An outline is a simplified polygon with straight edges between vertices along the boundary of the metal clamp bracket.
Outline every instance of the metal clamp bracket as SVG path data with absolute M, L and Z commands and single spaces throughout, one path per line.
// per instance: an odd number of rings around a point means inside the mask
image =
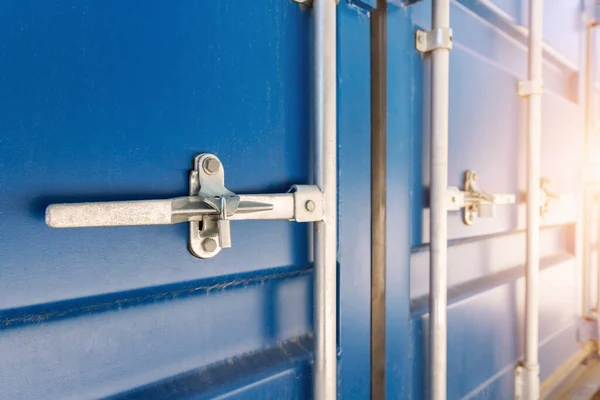
M 416 48 L 420 53 L 427 53 L 437 49 L 443 49 L 452 50 L 452 29 L 448 28 L 438 28 L 430 31 L 417 30 L 415 38 Z
M 543 90 L 543 82 L 540 80 L 533 81 L 519 81 L 517 89 L 519 97 L 527 97 L 534 94 L 538 95 L 542 94 Z
M 480 191 L 477 187 L 477 175 L 475 171 L 469 170 L 465 172 L 465 178 L 463 186 L 463 191 L 455 187 L 448 188 L 447 195 L 447 209 L 450 211 L 457 211 L 463 208 L 463 220 L 465 224 L 472 225 L 476 216 L 487 218 L 495 217 L 495 206 L 499 204 L 514 204 L 516 200 L 516 196 L 512 194 L 491 194 Z
M 307 7 L 312 7 L 313 1 L 314 0 L 291 0 L 294 2 L 299 4 L 300 5 Z
M 549 184 L 550 184 L 550 180 L 546 178 L 542 178 L 540 184 L 540 214 L 542 217 L 548 214 L 551 202 L 556 200 L 560 200 L 561 196 L 555 193 L 551 192 L 548 188 Z
M 572 197 L 571 194 L 567 194 L 563 193 L 559 194 L 553 192 L 549 190 L 550 180 L 546 178 L 541 178 L 540 183 L 539 201 L 540 203 L 540 216 L 542 217 L 546 216 L 549 212 L 550 208 L 550 204 L 555 201 L 568 200 Z M 527 201 L 527 192 L 523 192 L 521 195 L 521 202 L 526 203 Z
M 313 0 L 291 0 L 294 2 L 302 6 L 309 7 L 309 8 L 313 6 Z M 336 6 L 339 2 L 339 0 L 335 0 L 335 1 Z
M 201 258 L 210 258 L 219 253 L 221 249 L 231 247 L 230 220 L 288 220 L 300 222 L 319 221 L 323 219 L 324 201 L 322 193 L 318 187 L 313 185 L 294 185 L 287 194 L 274 194 L 237 195 L 224 187 L 224 171 L 220 160 L 213 154 L 202 154 L 194 157 L 194 166 L 190 173 L 190 196 L 163 200 L 154 200 L 65 204 L 54 204 L 47 207 L 46 214 L 46 224 L 54 228 L 160 225 L 190 222 L 189 237 L 189 250 L 195 256 Z

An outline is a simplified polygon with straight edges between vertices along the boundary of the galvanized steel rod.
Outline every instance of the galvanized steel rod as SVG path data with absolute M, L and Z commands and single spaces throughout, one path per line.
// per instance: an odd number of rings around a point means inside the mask
M 315 340 L 313 375 L 313 391 L 315 400 L 332 400 L 337 398 L 337 344 L 336 340 L 337 274 L 337 174 L 336 89 L 336 0 L 313 0 L 314 33 L 314 76 L 315 182 L 324 194 L 325 206 L 323 222 L 315 222 L 314 242 L 315 252 L 314 281 L 314 318 Z
M 598 20 L 587 24 L 586 31 L 585 77 L 584 83 L 585 89 L 585 162 L 586 166 L 592 163 L 590 152 L 590 138 L 595 121 L 594 114 L 592 110 L 594 103 L 592 100 L 592 91 L 595 84 L 592 73 L 594 65 L 593 60 L 593 33 L 600 23 Z M 584 223 L 583 230 L 583 239 L 584 243 L 581 270 L 581 298 L 582 318 L 587 319 L 590 317 L 589 312 L 589 270 L 589 242 L 590 238 L 589 229 Z M 585 182 L 583 192 L 583 214 L 589 209 L 587 197 L 589 189 L 594 185 Z M 595 307 L 596 311 L 600 310 L 600 274 L 598 274 L 598 282 Z M 600 256 L 597 264 L 600 268 Z
M 539 292 L 540 196 L 541 122 L 542 50 L 542 20 L 543 0 L 530 0 L 529 9 L 529 55 L 528 78 L 531 89 L 528 98 L 529 107 L 528 114 L 528 129 L 527 146 L 528 150 L 527 165 L 527 214 L 526 265 L 525 284 L 526 288 L 525 303 L 525 355 L 523 364 L 524 372 L 524 399 L 529 400 L 539 400 L 540 379 L 539 374 L 538 348 L 539 336 Z
M 449 85 L 449 56 L 450 50 L 446 48 L 435 48 L 431 54 L 431 114 L 430 183 L 430 229 L 431 233 L 430 242 L 430 318 L 429 325 L 430 333 L 429 337 L 430 353 L 429 373 L 431 400 L 446 400 L 447 358 L 447 214 L 446 193 L 448 186 L 448 143 Z M 450 5 L 448 0 L 432 0 L 432 30 L 441 29 L 449 29 Z
M 594 200 L 596 207 L 596 216 L 595 220 L 596 236 L 596 255 L 597 253 L 596 263 L 597 271 L 600 271 L 600 196 L 597 196 Z M 600 273 L 597 273 L 597 286 L 596 297 L 595 312 L 598 313 L 600 309 Z
M 590 136 L 592 133 L 593 120 L 592 105 L 592 93 L 595 82 L 593 81 L 592 72 L 594 66 L 593 59 L 593 30 L 600 25 L 600 21 L 594 21 L 587 24 L 586 29 L 586 42 L 585 65 L 585 135 L 585 163 L 591 163 L 590 146 Z

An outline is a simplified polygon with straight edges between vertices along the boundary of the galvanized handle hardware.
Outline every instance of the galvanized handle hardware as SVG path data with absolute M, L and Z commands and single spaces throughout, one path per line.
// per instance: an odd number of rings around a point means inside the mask
M 465 172 L 465 180 L 463 186 L 463 190 L 453 187 L 448 188 L 447 195 L 447 209 L 450 211 L 457 211 L 463 208 L 463 220 L 465 224 L 472 225 L 476 216 L 489 218 L 495 216 L 495 207 L 499 204 L 515 204 L 516 195 L 509 194 L 491 194 L 483 192 L 477 188 L 477 175 L 475 171 L 469 170 Z
M 319 221 L 323 219 L 323 195 L 319 188 L 313 185 L 294 185 L 287 194 L 274 194 L 237 195 L 224 187 L 224 170 L 220 161 L 214 154 L 202 154 L 194 157 L 194 166 L 189 176 L 190 190 L 189 196 L 163 200 L 154 200 L 64 204 L 54 204 L 47 207 L 46 214 L 46 225 L 56 228 L 156 225 L 162 225 L 189 222 L 189 250 L 195 256 L 201 258 L 210 258 L 219 253 L 221 249 L 231 247 L 230 220 L 288 220 L 300 222 Z
M 562 196 L 552 192 L 548 189 L 549 183 L 550 185 L 550 180 L 546 178 L 542 178 L 540 182 L 540 214 L 542 217 L 548 214 L 551 201 L 560 200 Z
M 551 203 L 555 201 L 560 201 L 572 199 L 572 195 L 568 193 L 561 193 L 559 194 L 551 191 L 549 187 L 551 180 L 547 178 L 540 178 L 540 190 L 539 194 L 540 200 L 539 199 L 540 207 L 540 216 L 542 217 L 546 216 L 549 212 Z M 523 192 L 521 195 L 521 202 L 527 202 L 527 193 Z

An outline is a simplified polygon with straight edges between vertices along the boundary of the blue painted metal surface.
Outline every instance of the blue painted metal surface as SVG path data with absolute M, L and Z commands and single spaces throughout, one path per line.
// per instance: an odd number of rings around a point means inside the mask
M 516 91 L 517 82 L 526 77 L 527 58 L 526 37 L 521 26 L 527 19 L 525 2 L 500 0 L 492 2 L 459 0 L 451 2 L 451 24 L 454 34 L 454 45 L 450 60 L 449 185 L 462 186 L 462 172 L 468 169 L 477 170 L 481 187 L 491 192 L 520 194 L 525 188 L 525 160 L 526 108 Z M 459 213 L 449 214 L 448 286 L 448 399 L 512 398 L 514 391 L 514 370 L 522 353 L 525 245 L 524 205 L 497 208 L 497 218 L 489 220 L 479 219 L 471 227 L 463 225 Z M 583 105 L 578 86 L 581 82 L 581 47 L 577 45 L 584 35 L 583 23 L 570 17 L 581 14 L 579 1 L 546 2 L 544 18 L 546 43 L 544 73 L 545 85 L 542 146 L 542 175 L 551 179 L 556 191 L 573 194 L 573 203 L 557 204 L 543 221 L 541 237 L 540 349 L 541 376 L 543 380 L 580 347 L 577 342 L 578 317 L 576 313 L 580 290 L 578 278 L 579 264 L 575 259 L 580 181 L 579 173 L 583 155 Z M 406 264 L 402 274 L 410 277 L 411 319 L 410 337 L 409 398 L 427 398 L 428 274 L 429 223 L 427 205 L 429 150 L 428 132 L 429 64 L 428 57 L 412 56 L 413 80 L 414 123 L 411 158 L 412 185 L 411 245 L 410 270 Z M 429 28 L 431 1 L 423 1 L 405 8 L 415 28 Z M 406 374 L 396 373 L 397 379 L 406 382 Z M 412 57 L 406 56 L 403 61 L 410 64 Z
M 57 230 L 45 227 L 43 213 L 47 204 L 59 202 L 166 198 L 188 194 L 187 175 L 193 155 L 206 151 L 217 153 L 225 165 L 227 187 L 239 193 L 282 192 L 293 183 L 308 182 L 311 84 L 311 11 L 289 1 L 246 2 L 74 0 L 46 2 L 10 1 L 0 4 L 0 87 L 0 239 L 1 263 L 0 304 L 1 398 L 187 397 L 305 398 L 311 394 L 312 310 L 312 278 L 306 225 L 283 222 L 241 222 L 232 224 L 233 247 L 211 260 L 197 260 L 186 251 L 187 226 L 174 226 Z M 339 6 L 339 116 L 340 210 L 340 233 L 340 395 L 364 398 L 369 391 L 369 245 L 369 216 L 364 210 L 369 208 L 369 103 L 369 18 L 363 9 L 343 1 Z
M 0 4 L 0 271 L 0 380 L 3 398 L 307 398 L 311 397 L 312 323 L 312 277 L 306 226 L 284 222 L 235 222 L 232 227 L 233 247 L 212 260 L 196 260 L 186 250 L 187 226 L 52 230 L 43 224 L 44 207 L 55 202 L 166 198 L 187 194 L 187 175 L 193 155 L 205 151 L 216 153 L 225 162 L 227 187 L 240 193 L 278 192 L 309 178 L 311 51 L 311 11 L 289 1 L 244 2 L 73 0 L 40 3 L 9 0 Z M 391 1 L 388 6 L 387 287 L 386 389 L 389 398 L 426 399 L 428 292 L 428 123 L 429 63 L 414 48 L 414 30 L 429 27 L 430 2 Z M 520 193 L 525 187 L 524 106 L 515 89 L 526 70 L 525 1 L 452 1 L 451 19 L 455 46 L 451 54 L 450 185 L 460 186 L 464 169 L 477 170 L 482 188 L 495 192 Z M 498 208 L 498 218 L 464 226 L 458 213 L 449 215 L 449 359 L 448 399 L 510 398 L 514 389 L 513 372 L 521 351 L 519 339 L 523 320 L 524 206 Z M 577 349 L 578 263 L 575 258 L 578 216 L 579 169 L 583 145 L 581 22 L 573 22 L 580 9 L 578 0 L 546 3 L 544 124 L 542 171 L 557 192 L 574 193 L 574 201 L 553 205 L 541 233 L 542 277 L 540 357 L 544 379 Z M 338 13 L 339 261 L 339 397 L 368 399 L 370 391 L 370 212 L 370 83 L 369 12 L 374 0 L 340 1 Z

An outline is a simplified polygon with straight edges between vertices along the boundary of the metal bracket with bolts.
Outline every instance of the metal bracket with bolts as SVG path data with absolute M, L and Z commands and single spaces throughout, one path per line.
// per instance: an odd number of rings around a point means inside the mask
M 415 45 L 417 50 L 421 53 L 427 53 L 437 49 L 443 49 L 452 50 L 452 29 L 448 28 L 439 28 L 429 31 L 417 30 L 415 36 Z
M 194 166 L 190 173 L 189 181 L 190 187 L 189 196 L 163 200 L 152 200 L 65 204 L 54 204 L 47 207 L 46 214 L 46 224 L 54 228 L 160 225 L 189 222 L 189 250 L 195 256 L 201 258 L 210 258 L 219 253 L 221 249 L 231 247 L 230 220 L 289 220 L 299 222 L 319 221 L 323 219 L 324 199 L 319 187 L 312 185 L 294 185 L 288 193 L 272 194 L 238 195 L 224 187 L 224 169 L 218 157 L 212 154 L 202 154 L 194 157 Z
M 548 214 L 551 202 L 556 200 L 560 200 L 561 196 L 557 194 L 550 191 L 548 187 L 550 184 L 550 180 L 546 178 L 542 178 L 540 184 L 541 191 L 540 192 L 540 215 L 543 217 Z
M 312 7 L 313 3 L 313 0 L 291 0 L 294 2 L 300 5 L 307 7 Z
M 516 196 L 512 194 L 491 194 L 483 192 L 477 188 L 477 175 L 475 171 L 467 170 L 464 175 L 463 191 L 455 187 L 448 188 L 447 195 L 447 209 L 450 211 L 457 211 L 463 208 L 463 222 L 468 225 L 472 225 L 477 216 L 486 218 L 495 217 L 495 206 L 499 204 L 515 204 Z
M 567 200 L 572 197 L 570 194 L 565 194 L 563 193 L 559 194 L 552 192 L 549 188 L 551 181 L 547 178 L 541 178 L 540 183 L 540 216 L 545 217 L 549 212 L 551 203 L 556 201 Z M 527 202 L 527 193 L 523 192 L 521 195 L 521 202 Z

